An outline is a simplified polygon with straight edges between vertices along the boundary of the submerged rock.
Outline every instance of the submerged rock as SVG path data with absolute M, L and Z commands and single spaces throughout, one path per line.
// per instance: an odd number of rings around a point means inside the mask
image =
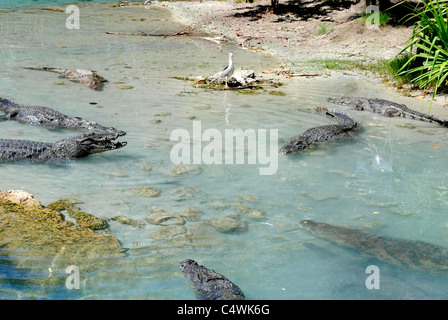
M 199 193 L 199 189 L 197 187 L 191 186 L 188 186 L 184 187 L 178 187 L 173 190 L 173 197 L 175 201 L 192 200 L 197 199 L 196 195 Z
M 230 204 L 217 201 L 210 203 L 207 206 L 207 208 L 218 211 L 222 211 L 226 209 L 230 208 L 231 205 Z
M 287 94 L 281 91 L 272 90 L 268 92 L 270 95 L 284 96 Z
M 171 112 L 159 112 L 154 114 L 156 116 L 168 116 L 172 114 Z
M 254 219 L 262 219 L 265 217 L 265 213 L 263 210 L 253 207 L 245 205 L 238 201 L 234 203 L 236 213 L 242 214 L 249 218 Z
M 227 216 L 225 217 L 221 217 L 205 219 L 204 222 L 210 225 L 215 228 L 218 232 L 224 233 L 235 232 L 239 232 L 247 230 L 247 222 L 236 219 L 232 217 Z
M 186 207 L 185 210 L 185 214 L 184 212 L 183 217 L 187 219 L 189 221 L 199 221 L 202 216 L 201 212 L 202 212 L 200 208 L 194 207 Z
M 181 215 L 173 213 L 166 212 L 165 210 L 161 209 L 153 209 L 148 216 L 145 217 L 145 220 L 152 224 L 165 226 L 174 225 L 183 225 L 185 224 L 185 220 Z
M 199 165 L 183 165 L 179 164 L 174 167 L 171 172 L 172 176 L 178 176 L 191 173 L 200 173 L 202 169 L 201 168 Z
M 259 198 L 257 196 L 253 195 L 240 195 L 239 198 L 240 199 L 244 201 L 251 202 L 259 202 Z
M 149 174 L 149 172 L 150 174 L 153 168 L 148 162 L 144 162 L 146 163 L 143 163 L 142 168 L 141 166 L 142 171 Z
M 137 229 L 142 229 L 145 227 L 145 223 L 141 221 L 136 220 L 120 215 L 121 216 L 116 216 L 111 218 L 111 220 L 116 221 L 122 224 L 130 225 L 136 228 Z
M 150 237 L 155 240 L 168 240 L 180 235 L 188 233 L 187 232 L 187 228 L 183 226 L 177 225 L 173 226 L 167 226 L 160 229 L 151 234 Z
M 134 88 L 133 86 L 124 84 L 117 84 L 116 87 L 117 88 L 121 90 L 129 90 Z
M 148 197 L 156 197 L 160 195 L 161 191 L 153 187 L 148 186 L 144 186 L 142 187 L 135 187 L 131 188 L 131 192 L 136 195 Z

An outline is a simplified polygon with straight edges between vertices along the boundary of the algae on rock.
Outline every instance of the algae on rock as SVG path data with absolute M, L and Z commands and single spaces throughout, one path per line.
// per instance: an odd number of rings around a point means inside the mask
M 74 199 L 61 199 L 57 201 L 50 204 L 45 208 L 57 211 L 61 213 L 64 211 L 67 211 L 70 217 L 76 220 L 76 223 L 81 226 L 89 228 L 93 230 L 99 230 L 106 229 L 108 226 L 104 220 L 94 216 L 94 215 L 84 212 L 80 211 L 80 208 L 75 204 L 79 204 L 83 202 Z
M 115 260 L 124 256 L 124 249 L 116 238 L 111 235 L 97 232 L 83 226 L 78 226 L 69 221 L 65 221 L 62 213 L 49 208 L 13 203 L 8 200 L 0 199 L 0 245 L 3 254 L 9 256 L 18 267 L 26 268 L 39 269 L 44 272 L 49 272 L 48 277 L 34 278 L 30 277 L 29 281 L 42 285 L 63 285 L 66 278 L 65 267 L 75 265 L 85 273 L 94 270 L 110 268 L 113 264 L 109 260 Z M 48 265 L 44 266 L 46 261 Z

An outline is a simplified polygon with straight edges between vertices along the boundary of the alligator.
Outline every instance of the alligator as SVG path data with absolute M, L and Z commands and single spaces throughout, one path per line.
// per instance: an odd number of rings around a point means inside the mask
M 333 242 L 339 245 L 364 252 L 384 262 L 406 269 L 435 272 L 448 270 L 448 248 L 426 242 L 420 241 L 401 239 L 372 234 L 342 226 L 336 226 L 329 224 L 317 222 L 310 220 L 304 220 L 299 223 L 306 229 L 316 236 Z
M 0 98 L 0 111 L 2 111 L 6 114 L 0 118 L 5 119 L 9 119 L 16 120 L 20 122 L 28 124 L 45 126 L 53 128 L 84 129 L 94 131 L 114 133 L 118 133 L 121 135 L 125 135 L 125 131 L 118 130 L 112 127 L 104 127 L 95 122 L 87 121 L 78 117 L 70 117 L 52 109 L 40 106 L 27 106 L 18 104 L 6 99 Z
M 190 283 L 193 288 L 194 288 L 196 297 L 201 300 L 244 300 L 245 296 L 241 289 L 225 277 L 224 276 L 197 263 L 197 262 L 191 259 L 186 259 L 179 264 L 185 277 Z
M 346 138 L 352 137 L 353 131 L 357 130 L 359 126 L 349 115 L 338 110 L 328 109 L 322 107 L 318 107 L 313 110 L 337 119 L 338 124 L 315 127 L 308 129 L 299 135 L 292 138 L 285 143 L 278 152 L 283 155 L 288 155 L 302 150 L 315 143 L 334 141 Z
M 94 72 L 89 70 L 79 69 L 66 69 L 50 67 L 25 67 L 23 68 L 33 70 L 48 71 L 58 73 L 64 77 L 72 81 L 81 83 L 81 84 L 85 85 L 94 90 L 99 90 L 101 87 L 103 82 L 107 82 L 108 81 Z
M 385 116 L 390 117 L 401 117 L 414 119 L 424 121 L 434 122 L 448 128 L 448 121 L 443 120 L 431 115 L 423 113 L 410 109 L 405 105 L 382 99 L 374 98 L 350 97 L 343 97 L 341 98 L 328 98 L 327 101 L 333 103 L 349 107 L 355 110 L 363 111 L 365 110 Z
M 66 159 L 72 159 L 84 157 L 93 154 L 121 148 L 127 145 L 127 142 L 113 142 L 122 134 L 116 133 L 99 134 L 91 132 L 83 134 L 71 136 L 52 143 L 21 140 L 16 140 L 0 139 L 0 161 L 29 161 L 33 162 Z

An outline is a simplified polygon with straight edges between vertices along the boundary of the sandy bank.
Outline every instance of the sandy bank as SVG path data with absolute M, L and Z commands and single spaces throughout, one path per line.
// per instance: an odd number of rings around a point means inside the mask
M 212 34 L 224 37 L 244 48 L 261 50 L 265 50 L 281 59 L 287 67 L 299 72 L 309 69 L 309 61 L 327 59 L 353 59 L 366 60 L 391 59 L 402 49 L 412 32 L 412 28 L 406 27 L 399 28 L 388 26 L 377 29 L 368 28 L 366 24 L 356 18 L 363 9 L 361 4 L 354 4 L 348 8 L 333 8 L 322 6 L 316 9 L 316 2 L 312 1 L 304 4 L 305 10 L 277 15 L 271 13 L 269 0 L 263 0 L 253 3 L 226 1 L 180 2 L 159 2 L 158 4 L 170 9 L 175 20 L 187 25 L 195 25 L 200 29 Z
M 402 50 L 412 34 L 412 27 L 398 26 L 400 27 L 385 26 L 374 29 L 359 18 L 365 9 L 361 3 L 343 2 L 345 6 L 328 6 L 326 1 L 303 0 L 299 3 L 303 6 L 299 9 L 286 10 L 283 14 L 276 15 L 271 12 L 270 0 L 262 0 L 251 3 L 229 1 L 210 1 L 192 2 L 182 1 L 153 3 L 171 10 L 173 19 L 181 23 L 225 39 L 249 50 L 263 50 L 278 58 L 282 64 L 281 70 L 297 74 L 311 74 L 316 73 L 322 76 L 351 76 L 379 80 L 376 75 L 361 70 L 329 70 L 322 67 L 322 61 L 338 60 L 351 61 L 358 60 L 367 63 L 374 63 L 379 60 L 392 59 Z M 431 95 L 422 96 L 423 90 L 388 86 L 406 95 L 431 100 Z M 446 106 L 447 95 L 437 95 L 433 105 Z

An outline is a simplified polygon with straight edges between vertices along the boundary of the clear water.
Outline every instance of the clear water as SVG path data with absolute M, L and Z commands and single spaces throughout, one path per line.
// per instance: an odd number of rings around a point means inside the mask
M 0 3 L 0 8 L 20 8 L 27 7 L 25 8 L 34 7 L 42 7 L 46 6 L 50 7 L 54 6 L 74 4 L 79 5 L 77 4 L 96 3 L 105 3 L 110 2 L 108 3 L 118 4 L 119 2 L 111 0 L 78 0 L 74 1 L 64 0 L 2 0 Z
M 355 140 L 318 146 L 292 156 L 278 158 L 278 172 L 274 175 L 259 176 L 259 165 L 202 165 L 199 172 L 173 177 L 170 151 L 175 142 L 170 141 L 171 131 L 180 128 L 192 132 L 192 116 L 201 121 L 203 129 L 278 129 L 279 146 L 287 139 L 311 127 L 332 122 L 309 111 L 313 106 L 330 106 L 325 103 L 327 96 L 352 95 L 379 97 L 405 103 L 411 108 L 427 111 L 427 104 L 388 91 L 382 84 L 350 78 L 289 79 L 281 89 L 286 95 L 280 96 L 264 93 L 255 95 L 194 89 L 189 82 L 169 78 L 213 74 L 226 65 L 228 50 L 234 50 L 236 65 L 255 70 L 257 74 L 278 65 L 278 61 L 262 53 L 249 52 L 228 44 L 218 45 L 200 38 L 186 37 L 133 37 L 106 35 L 105 31 L 150 31 L 159 28 L 161 33 L 181 29 L 170 20 L 169 12 L 157 7 L 110 8 L 110 4 L 90 4 L 81 4 L 81 30 L 66 30 L 65 25 L 66 14 L 33 8 L 4 9 L 0 13 L 0 79 L 1 95 L 19 103 L 49 106 L 69 115 L 78 116 L 127 131 L 125 148 L 54 166 L 43 164 L 0 164 L 0 190 L 25 189 L 46 205 L 61 198 L 75 198 L 82 201 L 81 210 L 106 218 L 122 215 L 142 221 L 153 207 L 181 213 L 189 206 L 201 207 L 202 219 L 198 222 L 188 221 L 185 226 L 191 231 L 206 219 L 235 214 L 237 201 L 265 211 L 265 219 L 253 219 L 241 216 L 248 224 L 247 232 L 227 234 L 211 231 L 205 240 L 180 243 L 151 239 L 149 235 L 163 227 L 147 224 L 142 230 L 110 221 L 110 231 L 130 252 L 110 269 L 81 273 L 82 285 L 80 290 L 69 290 L 64 287 L 43 287 L 34 285 L 28 280 L 48 277 L 48 266 L 43 262 L 42 268 L 28 269 L 15 267 L 15 257 L 2 257 L 0 261 L 0 299 L 194 299 L 193 292 L 184 281 L 178 265 L 182 259 L 191 258 L 227 276 L 241 287 L 249 299 L 446 299 L 448 282 L 446 276 L 400 269 L 353 250 L 346 249 L 316 237 L 299 228 L 298 221 L 307 219 L 350 226 L 388 236 L 425 241 L 447 246 L 448 224 L 446 217 L 448 181 L 446 171 L 448 131 L 433 124 L 383 118 L 369 113 L 349 112 L 363 125 Z M 48 66 L 93 69 L 109 80 L 103 91 L 97 92 L 49 73 L 25 70 L 22 66 Z M 23 125 L 12 121 L 2 121 L 0 128 L 0 137 L 53 141 L 74 133 L 68 130 L 51 130 Z M 373 264 L 381 269 L 381 290 L 366 290 L 366 267 Z M 150 185 L 163 191 L 159 197 L 149 198 L 132 194 L 131 188 Z M 178 187 L 185 187 L 191 194 L 178 199 Z M 132 90 L 119 90 L 118 84 L 132 85 Z M 153 168 L 149 174 L 142 169 L 147 163 Z M 440 117 L 448 118 L 448 112 L 440 110 Z M 171 112 L 169 116 L 155 116 L 161 112 Z M 54 81 L 63 81 L 65 85 L 55 85 Z

